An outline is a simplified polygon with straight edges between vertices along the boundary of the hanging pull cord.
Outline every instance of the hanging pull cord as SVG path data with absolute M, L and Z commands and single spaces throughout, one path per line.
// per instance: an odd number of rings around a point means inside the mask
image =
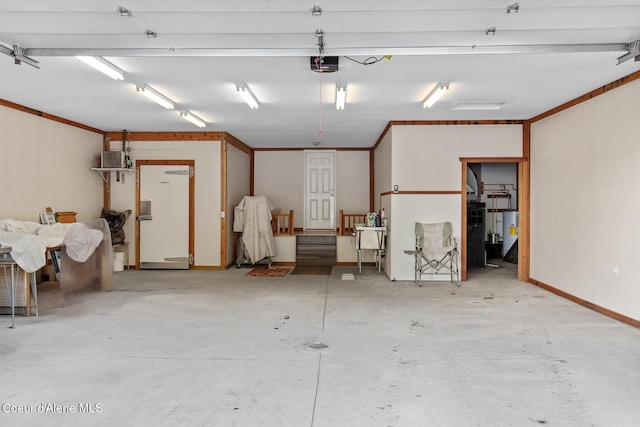
M 319 130 L 318 135 L 322 135 L 322 74 L 323 74 L 321 70 L 320 69 L 320 62 L 322 58 L 320 54 L 315 60 L 316 66 L 318 70 L 320 70 L 318 74 L 319 74 Z

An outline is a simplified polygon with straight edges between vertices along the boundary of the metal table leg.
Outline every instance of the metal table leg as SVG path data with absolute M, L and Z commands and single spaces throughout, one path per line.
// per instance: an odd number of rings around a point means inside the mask
M 37 273 L 33 272 L 31 274 L 30 272 L 30 277 L 31 295 L 33 296 L 34 300 L 36 317 L 39 317 L 38 306 L 37 283 L 36 274 Z M 30 300 L 29 303 L 30 305 Z
M 5 264 L 5 269 L 7 264 L 8 264 L 10 268 L 11 282 L 10 298 L 11 312 L 11 328 L 13 329 L 15 326 L 15 301 L 16 297 L 15 290 L 15 279 L 16 273 L 14 269 L 16 264 L 12 262 Z

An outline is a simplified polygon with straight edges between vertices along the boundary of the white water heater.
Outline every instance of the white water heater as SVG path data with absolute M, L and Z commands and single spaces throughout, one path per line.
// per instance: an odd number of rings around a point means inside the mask
M 504 256 L 518 239 L 518 211 L 507 211 L 503 213 L 503 237 L 502 256 Z

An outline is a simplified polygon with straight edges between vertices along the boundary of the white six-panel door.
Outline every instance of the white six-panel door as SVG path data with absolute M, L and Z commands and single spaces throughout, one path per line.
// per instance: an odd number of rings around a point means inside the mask
M 333 150 L 311 150 L 305 152 L 305 229 L 330 230 L 335 230 L 335 168 L 336 152 Z

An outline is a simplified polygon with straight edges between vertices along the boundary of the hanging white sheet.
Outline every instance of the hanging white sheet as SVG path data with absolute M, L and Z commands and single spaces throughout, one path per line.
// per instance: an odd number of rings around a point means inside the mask
M 272 257 L 276 255 L 274 238 L 271 223 L 272 217 L 271 212 L 273 208 L 268 201 L 265 196 L 245 196 L 239 204 L 234 208 L 234 232 L 242 232 L 242 238 L 246 249 L 252 264 L 253 264 L 267 257 Z

